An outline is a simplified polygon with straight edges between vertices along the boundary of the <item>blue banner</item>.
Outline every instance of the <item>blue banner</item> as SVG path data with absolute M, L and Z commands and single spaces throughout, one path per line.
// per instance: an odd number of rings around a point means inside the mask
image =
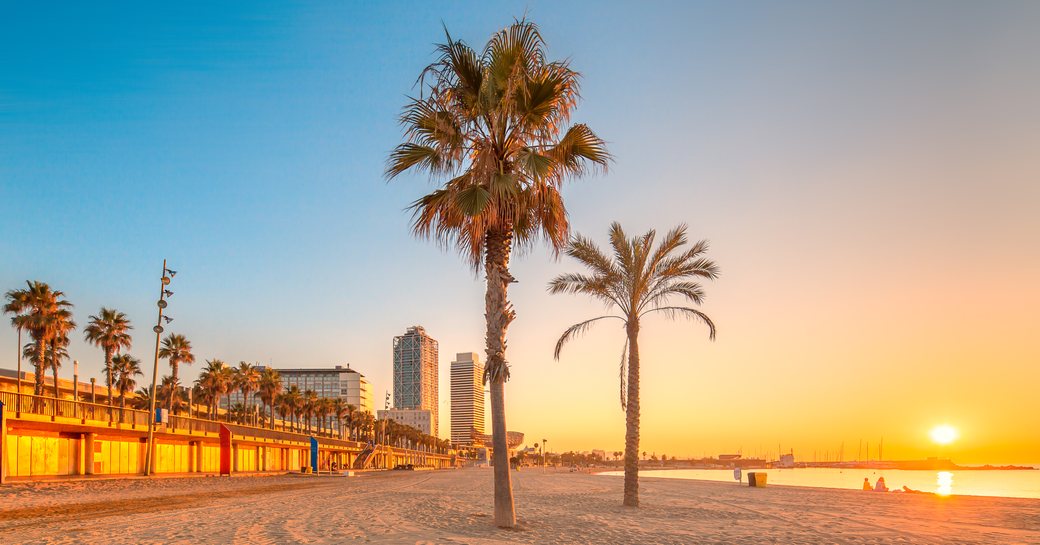
M 311 464 L 312 473 L 318 473 L 318 442 L 316 438 L 310 436 L 311 454 Z

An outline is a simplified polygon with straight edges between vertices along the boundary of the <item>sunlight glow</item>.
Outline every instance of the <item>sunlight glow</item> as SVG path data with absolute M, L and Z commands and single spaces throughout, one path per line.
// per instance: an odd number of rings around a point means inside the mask
M 948 496 L 952 494 L 953 480 L 953 473 L 946 471 L 942 471 L 937 473 L 937 485 L 936 494 L 942 496 Z
M 958 437 L 958 433 L 956 429 L 949 425 L 944 424 L 937 426 L 930 431 L 931 440 L 940 445 L 946 445 L 951 443 Z

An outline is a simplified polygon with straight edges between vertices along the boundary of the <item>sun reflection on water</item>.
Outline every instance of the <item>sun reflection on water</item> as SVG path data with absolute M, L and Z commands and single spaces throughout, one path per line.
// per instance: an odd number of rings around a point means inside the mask
M 946 471 L 937 472 L 937 485 L 936 494 L 942 496 L 948 496 L 952 494 L 953 480 L 953 473 Z

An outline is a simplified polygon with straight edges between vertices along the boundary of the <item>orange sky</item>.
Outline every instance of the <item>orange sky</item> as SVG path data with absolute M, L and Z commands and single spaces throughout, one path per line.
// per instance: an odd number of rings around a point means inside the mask
M 156 286 L 163 257 L 176 269 L 168 330 L 191 338 L 200 364 L 180 371 L 188 381 L 210 357 L 298 368 L 350 363 L 372 380 L 377 405 L 391 386 L 392 338 L 418 323 L 441 343 L 441 434 L 448 435 L 448 367 L 456 352 L 483 352 L 483 285 L 459 257 L 411 236 L 407 206 L 434 186 L 421 175 L 384 182 L 385 155 L 402 139 L 397 117 L 444 28 L 475 45 L 525 11 L 540 24 L 553 59 L 569 59 L 585 79 L 574 121 L 588 124 L 607 141 L 615 160 L 608 173 L 563 188 L 573 229 L 602 242 L 612 220 L 633 232 L 688 223 L 691 238 L 708 238 L 722 273 L 703 306 L 720 328 L 714 344 L 700 325 L 653 319 L 642 326 L 642 449 L 671 456 L 773 453 L 778 443 L 804 461 L 841 447 L 852 458 L 861 439 L 875 447 L 884 436 L 886 459 L 939 455 L 927 432 L 941 422 L 958 427 L 962 437 L 941 452 L 963 463 L 1040 463 L 1040 72 L 1040 3 L 682 3 L 635 9 L 625 3 L 522 3 L 510 8 L 485 2 L 462 9 L 426 3 L 405 11 L 380 4 L 305 9 L 236 7 L 162 18 L 135 10 L 29 13 L 6 39 L 25 55 L 10 58 L 0 110 L 0 195 L 0 291 L 37 278 L 67 292 L 81 325 L 104 304 L 126 312 L 137 327 L 133 354 L 151 367 Z M 605 323 L 552 360 L 554 342 L 566 327 L 603 310 L 582 297 L 546 295 L 547 281 L 578 266 L 539 247 L 515 260 L 511 297 L 518 315 L 509 333 L 508 424 L 557 450 L 622 449 L 625 421 L 618 403 L 617 365 L 623 341 L 621 328 Z M 69 349 L 87 376 L 100 376 L 102 353 L 76 335 Z M 0 366 L 14 368 L 15 331 L 0 326 Z

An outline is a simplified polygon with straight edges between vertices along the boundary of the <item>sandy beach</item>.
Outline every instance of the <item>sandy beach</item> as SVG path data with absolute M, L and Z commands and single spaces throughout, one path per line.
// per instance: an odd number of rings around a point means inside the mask
M 491 528 L 491 471 L 469 469 L 431 472 L 380 472 L 349 478 L 291 476 L 145 479 L 17 484 L 0 488 L 0 532 L 4 543 L 200 543 L 318 543 L 469 544 L 520 543 L 556 544 L 825 543 L 1040 543 L 1040 500 L 887 494 L 789 487 L 753 489 L 735 484 L 647 478 L 642 481 L 642 507 L 635 511 L 620 507 L 621 478 L 586 474 L 529 470 L 514 474 L 520 529 L 507 531 Z

